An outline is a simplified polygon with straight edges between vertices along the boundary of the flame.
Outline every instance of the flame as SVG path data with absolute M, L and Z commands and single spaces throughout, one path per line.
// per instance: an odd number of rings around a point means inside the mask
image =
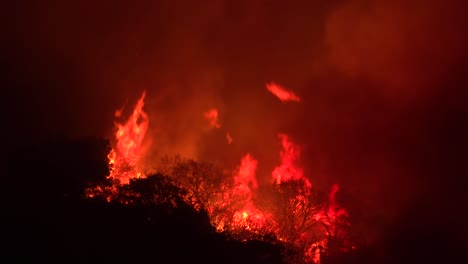
M 246 230 L 255 231 L 260 229 L 266 225 L 267 219 L 266 215 L 256 207 L 253 201 L 254 196 L 253 191 L 259 187 L 256 178 L 256 172 L 258 161 L 253 158 L 251 154 L 248 153 L 242 157 L 241 162 L 234 176 L 235 187 L 232 192 L 231 202 L 242 197 L 244 202 L 242 207 L 235 211 L 231 219 L 228 223 L 231 230 Z
M 128 183 L 131 178 L 139 178 L 142 174 L 136 171 L 137 163 L 141 155 L 141 145 L 145 136 L 148 127 L 149 121 L 147 114 L 143 111 L 145 94 L 144 91 L 127 122 L 123 124 L 116 122 L 117 131 L 115 135 L 116 141 L 116 146 L 111 151 L 108 157 L 111 168 L 111 173 L 109 177 L 118 180 L 123 184 Z M 122 114 L 122 110 L 116 110 L 116 117 L 120 117 Z
M 208 120 L 211 127 L 216 128 L 220 128 L 221 126 L 219 123 L 218 110 L 215 108 L 213 108 L 208 111 L 204 113 L 204 117 Z
M 330 205 L 328 211 L 329 215 L 332 215 L 334 218 L 342 216 L 347 214 L 346 210 L 344 208 L 340 208 L 336 200 L 336 195 L 339 190 L 339 185 L 337 184 L 333 184 L 329 196 Z
M 305 176 L 302 168 L 297 167 L 297 163 L 300 157 L 300 147 L 292 142 L 290 140 L 288 135 L 279 133 L 277 137 L 281 140 L 282 148 L 283 148 L 280 153 L 281 160 L 281 164 L 274 169 L 272 173 L 273 178 L 277 184 L 280 184 L 281 182 L 293 180 L 299 180 L 303 181 L 308 188 L 311 188 L 312 186 L 309 180 Z
M 252 189 L 256 189 L 258 186 L 255 174 L 258 162 L 258 161 L 254 159 L 251 155 L 252 154 L 247 153 L 242 159 L 241 162 L 237 175 L 235 177 L 235 183 L 239 185 L 239 187 L 246 191 L 250 191 Z
M 243 212 L 242 213 L 242 218 L 245 219 L 248 217 L 248 213 L 245 211 Z
M 343 218 L 345 218 L 349 216 L 347 212 L 344 208 L 340 207 L 336 200 L 336 194 L 338 193 L 339 189 L 339 185 L 337 184 L 333 184 L 331 190 L 329 194 L 329 205 L 327 209 L 326 216 L 327 216 L 324 220 L 325 224 L 332 225 L 337 221 L 338 221 Z M 346 223 L 344 224 L 348 224 L 350 223 Z
M 292 101 L 293 102 L 300 102 L 301 100 L 302 99 L 293 92 L 284 88 L 284 87 L 273 82 L 269 83 L 267 83 L 266 86 L 267 90 L 271 92 L 274 95 L 282 102 Z

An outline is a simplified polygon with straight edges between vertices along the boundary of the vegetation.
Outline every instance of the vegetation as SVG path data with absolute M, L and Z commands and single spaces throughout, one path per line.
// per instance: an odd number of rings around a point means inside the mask
M 183 181 L 200 183 L 197 172 L 203 171 L 214 177 L 202 186 L 215 186 L 221 178 L 215 168 L 195 163 L 184 163 L 174 172 L 183 174 L 185 178 L 171 177 L 171 173 L 157 173 L 146 178 L 133 180 L 127 185 L 121 185 L 117 195 L 110 202 L 101 198 L 84 199 L 85 189 L 96 184 L 112 186 L 106 177 L 109 173 L 106 156 L 110 148 L 105 139 L 87 138 L 76 140 L 63 140 L 19 147 L 3 156 L 5 176 L 2 194 L 5 225 L 6 256 L 16 262 L 54 262 L 105 263 L 109 262 L 128 263 L 162 260 L 173 263 L 199 262 L 210 263 L 299 263 L 304 260 L 298 243 L 289 243 L 282 241 L 272 233 L 236 234 L 229 232 L 216 232 L 208 216 L 208 209 L 203 206 L 211 198 L 194 189 L 180 187 Z M 419 229 L 410 226 L 392 234 L 385 246 L 378 249 L 363 246 L 353 252 L 330 251 L 322 257 L 321 263 L 389 263 L 393 261 L 400 263 L 428 256 L 424 249 L 429 248 L 433 257 L 440 259 L 446 255 L 440 252 L 456 254 L 460 241 L 448 241 L 451 247 L 437 247 L 432 236 Z M 289 228 L 297 228 L 306 233 L 317 228 L 325 228 L 316 221 L 303 217 L 317 209 L 312 204 L 323 198 L 320 194 L 309 196 L 306 200 L 298 199 L 296 182 L 276 186 L 278 187 L 270 191 L 279 193 L 276 200 L 262 206 L 270 206 L 274 202 L 278 209 L 296 212 L 279 222 Z M 337 248 L 343 240 L 335 233 L 329 232 L 329 238 L 337 242 Z M 446 245 L 443 235 L 439 233 L 439 245 Z M 301 237 L 292 237 L 286 241 L 295 241 Z M 201 204 L 198 209 L 192 204 Z M 408 218 L 415 219 L 414 213 Z M 248 236 L 249 240 L 239 239 Z

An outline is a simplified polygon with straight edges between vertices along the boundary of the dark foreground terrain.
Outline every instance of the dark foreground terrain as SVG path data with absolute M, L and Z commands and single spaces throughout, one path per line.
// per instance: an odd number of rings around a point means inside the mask
M 106 158 L 108 143 L 104 140 L 93 138 L 74 140 L 57 140 L 25 146 L 19 146 L 6 152 L 2 190 L 3 220 L 4 257 L 8 257 L 17 262 L 24 261 L 28 262 L 97 263 L 135 263 L 142 262 L 165 263 L 284 263 L 285 247 L 273 239 L 269 240 L 242 242 L 214 232 L 204 211 L 197 212 L 183 202 L 176 208 L 168 204 L 150 206 L 137 203 L 131 206 L 94 199 L 83 199 L 83 190 L 88 186 L 105 181 L 105 177 L 108 173 Z M 323 259 L 323 263 L 426 263 L 434 261 L 441 263 L 462 263 L 464 258 L 462 235 L 466 227 L 459 225 L 460 233 L 451 233 L 450 221 L 454 222 L 449 211 L 444 217 L 427 209 L 426 204 L 416 204 L 412 210 L 401 217 L 401 222 L 388 232 L 387 239 L 383 245 L 359 250 L 352 255 L 334 256 Z

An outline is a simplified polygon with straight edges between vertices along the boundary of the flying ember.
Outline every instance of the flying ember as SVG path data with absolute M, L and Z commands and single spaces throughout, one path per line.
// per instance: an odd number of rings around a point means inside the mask
M 289 90 L 288 90 L 282 86 L 273 82 L 269 83 L 267 83 L 266 86 L 267 90 L 269 91 L 279 99 L 282 103 L 289 101 L 296 102 L 300 102 L 301 100 L 299 96 L 298 96 L 293 92 Z

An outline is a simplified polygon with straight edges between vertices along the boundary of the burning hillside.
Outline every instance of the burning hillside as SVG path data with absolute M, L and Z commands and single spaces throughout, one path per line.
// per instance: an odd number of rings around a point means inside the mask
M 184 191 L 183 200 L 198 210 L 206 210 L 212 224 L 219 232 L 225 232 L 236 238 L 244 241 L 268 235 L 272 235 L 284 243 L 299 250 L 302 255 L 301 259 L 310 263 L 320 263 L 320 254 L 355 249 L 347 237 L 346 231 L 349 225 L 346 210 L 337 203 L 335 197 L 339 189 L 337 184 L 333 185 L 328 197 L 319 194 L 301 166 L 301 152 L 300 145 L 294 142 L 288 134 L 278 133 L 278 142 L 281 147 L 278 164 L 271 173 L 271 185 L 260 186 L 257 180 L 257 169 L 259 162 L 252 154 L 246 153 L 241 159 L 237 168 L 219 168 L 212 164 L 184 157 L 167 157 L 161 161 L 154 161 L 158 164 L 156 173 L 161 173 Z M 142 149 L 142 144 L 150 119 L 143 109 L 145 96 L 145 91 L 136 104 L 126 123 L 116 123 L 115 144 L 108 156 L 109 162 L 111 186 L 96 186 L 87 190 L 87 197 L 102 197 L 109 201 L 115 200 L 125 204 L 134 203 L 143 197 L 139 194 L 125 194 L 122 187 L 140 178 L 144 178 L 149 175 L 138 170 L 138 160 L 145 154 Z M 212 109 L 202 114 L 213 128 L 220 128 L 218 110 Z M 282 99 L 288 93 L 291 100 L 299 102 L 300 98 L 289 91 L 267 89 Z M 122 109 L 116 112 L 116 118 L 122 117 Z M 228 133 L 228 143 L 233 143 Z M 160 200 L 170 199 L 161 196 Z
M 196 226 L 208 227 L 213 243 L 198 243 L 209 257 L 226 245 L 211 247 L 222 236 L 245 245 L 259 240 L 287 248 L 284 255 L 309 262 L 331 264 L 331 255 L 345 256 L 334 263 L 393 263 L 446 262 L 456 254 L 465 257 L 468 215 L 459 207 L 466 200 L 468 145 L 468 31 L 466 13 L 468 1 L 406 0 L 293 1 L 233 0 L 181 1 L 159 0 L 125 1 L 11 1 L 2 8 L 3 115 L 2 168 L 5 189 L 3 203 L 13 231 L 5 239 L 14 250 L 5 249 L 15 257 L 32 256 L 35 262 L 53 263 L 71 259 L 90 264 L 90 255 L 105 255 L 101 262 L 128 254 L 128 264 L 156 260 L 169 248 L 197 253 L 198 236 L 181 246 L 176 242 L 190 236 L 190 232 L 179 231 L 169 212 L 184 208 L 200 217 L 201 221 L 186 221 Z M 218 262 L 246 263 L 225 252 L 214 258 Z M 160 248 L 175 233 L 172 245 Z M 148 219 L 147 211 L 162 209 Z M 167 236 L 157 236 L 169 225 Z M 144 93 L 134 87 L 146 87 Z

